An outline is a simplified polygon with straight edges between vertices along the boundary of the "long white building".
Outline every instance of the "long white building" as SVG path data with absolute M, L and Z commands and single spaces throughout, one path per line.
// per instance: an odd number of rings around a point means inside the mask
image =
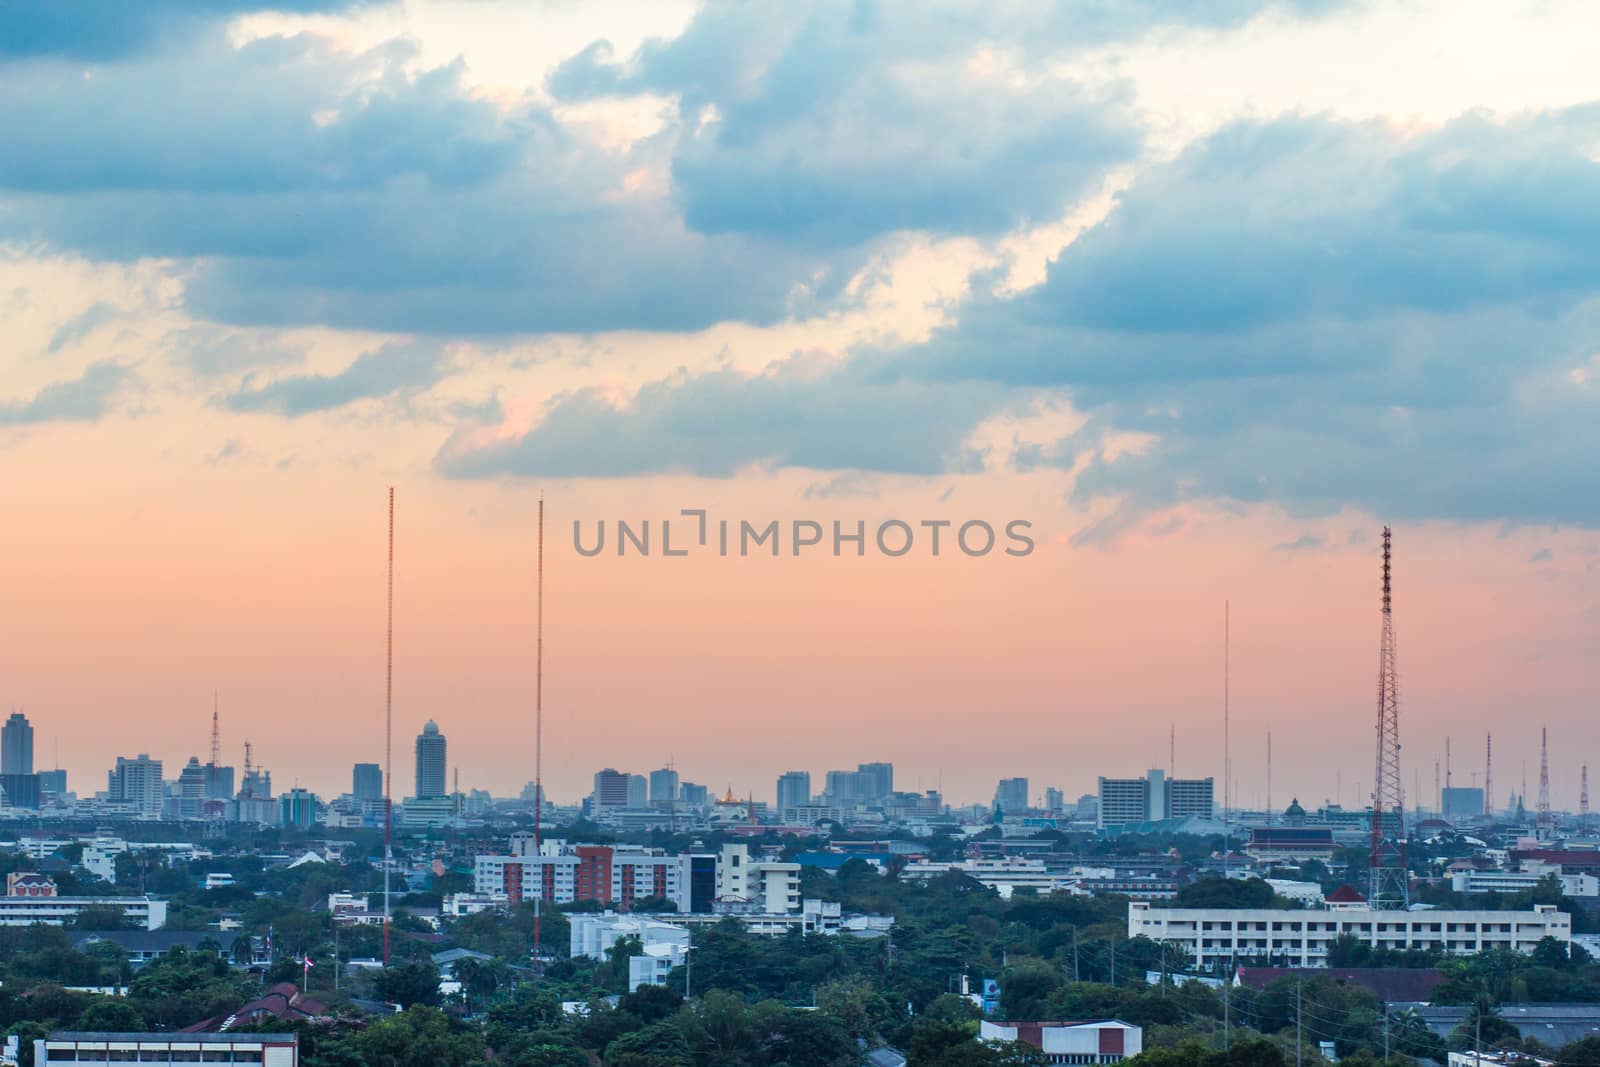
M 1472 954 L 1493 948 L 1530 952 L 1543 938 L 1552 937 L 1564 944 L 1571 941 L 1571 916 L 1550 905 L 1535 905 L 1531 911 L 1448 910 L 1376 911 L 1365 908 L 1315 910 L 1159 908 L 1143 901 L 1129 904 L 1128 934 L 1181 945 L 1201 969 L 1225 961 L 1268 959 L 1286 966 L 1326 967 L 1329 947 L 1341 936 L 1352 935 L 1373 948 L 1434 950 L 1454 954 Z
M 80 913 L 86 910 L 121 910 L 128 925 L 148 930 L 163 928 L 167 918 L 167 902 L 146 897 L 76 897 L 48 896 L 0 896 L 0 926 L 26 926 L 38 924 L 62 926 L 75 921 Z

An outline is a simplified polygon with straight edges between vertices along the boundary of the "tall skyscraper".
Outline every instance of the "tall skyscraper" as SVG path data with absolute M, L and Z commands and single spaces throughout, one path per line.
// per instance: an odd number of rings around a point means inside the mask
M 865 799 L 872 801 L 884 801 L 893 793 L 893 764 L 887 762 L 859 763 L 857 772 L 864 777 Z
M 679 785 L 679 776 L 675 769 L 663 768 L 652 772 L 649 776 L 649 803 L 651 807 L 662 809 L 669 808 L 676 803 Z
M 607 808 L 624 808 L 628 806 L 629 796 L 629 781 L 631 776 L 607 767 L 594 775 L 594 787 L 592 808 L 596 811 Z
M 1028 808 L 1029 784 L 1027 777 L 1015 777 L 1000 780 L 995 794 L 994 803 L 995 808 L 1008 815 L 1020 815 Z
M 353 798 L 359 801 L 381 800 L 383 796 L 383 777 L 381 765 L 374 763 L 358 763 L 353 766 L 352 789 Z
M 151 759 L 146 753 L 134 758 L 118 757 L 115 768 L 108 773 L 108 794 L 111 801 L 132 803 L 141 818 L 160 818 L 163 804 L 163 761 Z
M 640 810 L 648 807 L 649 790 L 647 778 L 643 775 L 629 774 L 628 782 L 627 807 L 632 810 Z
M 1045 811 L 1052 813 L 1059 813 L 1063 811 L 1065 806 L 1064 794 L 1061 789 L 1053 787 L 1047 787 L 1045 791 Z
M 811 802 L 810 772 L 802 771 L 789 771 L 777 778 L 776 796 L 777 810 L 781 812 L 795 808 L 808 806 Z
M 420 799 L 447 797 L 447 757 L 446 739 L 433 720 L 429 720 L 416 740 L 415 797 Z
M 0 773 L 8 774 L 31 775 L 34 771 L 34 757 L 33 752 L 34 732 L 26 716 L 19 712 L 13 712 L 0 730 Z

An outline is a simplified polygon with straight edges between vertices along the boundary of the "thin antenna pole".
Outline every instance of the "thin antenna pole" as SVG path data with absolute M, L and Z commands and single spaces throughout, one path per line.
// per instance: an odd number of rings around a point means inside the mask
M 1273 816 L 1272 787 L 1272 733 L 1268 730 L 1266 740 L 1267 767 L 1266 772 L 1266 812 L 1267 824 L 1271 827 Z
M 1225 599 L 1224 626 L 1224 766 L 1223 770 L 1224 786 L 1223 813 L 1224 835 L 1224 871 L 1226 877 L 1229 873 L 1231 850 L 1231 833 L 1229 827 L 1230 811 L 1232 802 L 1230 695 L 1230 603 Z
M 392 838 L 392 698 L 394 566 L 394 489 L 391 485 L 388 490 L 388 558 L 387 581 L 386 668 L 386 686 L 384 796 L 384 914 L 382 950 L 385 969 L 389 964 L 390 956 Z
M 544 500 L 542 491 L 538 503 L 536 625 L 535 731 L 535 814 L 534 833 L 536 858 L 542 856 L 542 638 Z M 537 965 L 542 949 L 542 921 L 543 867 L 541 859 L 536 868 L 538 875 L 535 893 L 534 914 L 534 957 Z

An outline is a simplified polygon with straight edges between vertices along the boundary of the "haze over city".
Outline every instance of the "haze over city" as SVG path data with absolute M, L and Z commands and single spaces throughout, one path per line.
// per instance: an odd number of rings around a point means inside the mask
M 1268 729 L 1280 790 L 1359 806 L 1370 781 L 1378 529 L 1394 524 L 1407 786 L 1428 780 L 1448 734 L 1468 768 L 1493 729 L 1507 788 L 1550 727 L 1554 803 L 1575 808 L 1579 764 L 1597 739 L 1596 363 L 1593 234 L 1593 9 L 1584 3 L 1246 4 L 1192 18 L 1104 8 L 1056 19 L 1028 6 L 737 8 L 733 6 L 312 3 L 228 19 L 137 14 L 93 40 L 17 24 L 0 47 L 6 157 L 0 164 L 0 308 L 7 328 L 1 396 L 0 710 L 25 709 L 39 733 L 39 759 L 92 790 L 118 756 L 205 757 L 215 691 L 230 764 L 247 737 L 281 784 L 343 790 L 351 763 L 382 757 L 385 487 L 397 486 L 395 736 L 440 722 L 465 785 L 513 795 L 531 776 L 534 503 L 547 499 L 546 786 L 575 803 L 597 769 L 676 766 L 714 789 L 765 795 L 780 772 L 893 760 L 900 784 L 984 802 L 1005 775 L 1088 792 L 1096 775 L 1163 767 L 1176 723 L 1179 773 L 1221 775 L 1222 603 L 1231 601 L 1234 764 L 1244 803 L 1260 803 Z M 1027 558 L 580 558 L 572 522 L 660 520 L 688 507 L 757 520 L 1028 519 L 1038 546 Z

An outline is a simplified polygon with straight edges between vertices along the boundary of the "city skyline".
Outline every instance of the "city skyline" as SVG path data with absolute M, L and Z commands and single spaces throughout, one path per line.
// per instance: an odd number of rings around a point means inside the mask
M 0 708 L 25 707 L 76 785 L 145 750 L 173 769 L 207 753 L 204 718 L 221 690 L 226 760 L 238 766 L 246 737 L 283 787 L 341 787 L 352 762 L 382 758 L 385 488 L 397 488 L 393 790 L 410 786 L 406 742 L 431 718 L 449 726 L 451 772 L 509 794 L 532 776 L 533 531 L 539 493 L 548 501 L 545 752 L 551 794 L 580 795 L 595 768 L 682 765 L 712 787 L 766 790 L 784 769 L 845 767 L 890 754 L 904 785 L 985 801 L 1003 776 L 1085 790 L 1097 775 L 1165 768 L 1169 726 L 1178 723 L 1178 774 L 1221 774 L 1221 604 L 1233 604 L 1233 764 L 1248 802 L 1273 734 L 1275 781 L 1351 804 L 1369 776 L 1378 530 L 1395 526 L 1405 788 L 1426 794 L 1445 738 L 1497 737 L 1502 796 L 1551 728 L 1556 803 L 1574 805 L 1580 764 L 1600 746 L 1600 521 L 1591 469 L 1600 441 L 1600 276 L 1584 226 L 1593 206 L 1596 10 L 1575 0 L 1143 6 L 1050 18 L 1048 6 L 565 4 L 407 2 L 194 9 L 108 28 L 106 40 L 15 14 L 0 61 L 11 163 L 0 167 L 0 494 L 8 502 L 0 595 Z M 678 517 L 686 508 L 759 522 L 1030 522 L 1032 553 L 753 558 L 580 556 L 572 528 Z

